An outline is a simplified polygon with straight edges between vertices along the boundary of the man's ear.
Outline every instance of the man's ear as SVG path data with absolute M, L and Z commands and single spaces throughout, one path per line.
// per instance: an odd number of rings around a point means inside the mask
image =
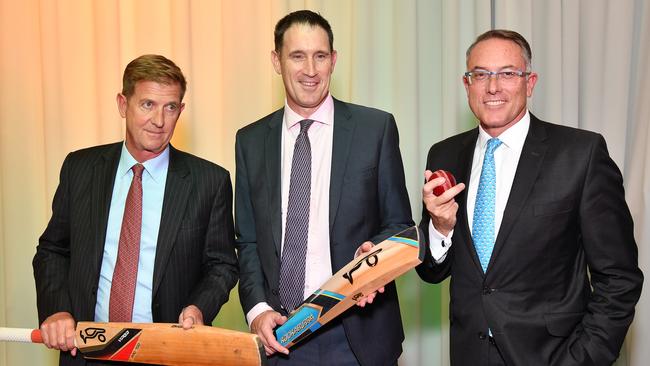
M 122 118 L 126 118 L 127 103 L 127 99 L 122 93 L 118 93 L 116 97 L 117 106 L 120 114 Z
M 279 53 L 274 50 L 272 50 L 271 53 L 271 59 L 275 72 L 280 75 L 282 74 L 280 58 L 281 56 Z

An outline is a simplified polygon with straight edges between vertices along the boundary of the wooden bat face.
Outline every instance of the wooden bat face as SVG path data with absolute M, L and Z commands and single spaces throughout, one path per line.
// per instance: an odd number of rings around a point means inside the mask
M 266 360 L 261 342 L 258 337 L 252 334 L 207 326 L 197 326 L 185 331 L 177 324 L 153 323 L 103 323 L 79 322 L 77 326 L 76 345 L 85 358 L 91 359 L 171 365 L 212 365 L 216 362 L 221 365 L 251 366 L 265 364 Z
M 414 226 L 395 235 L 373 247 L 371 251 L 356 258 L 341 269 L 298 307 L 290 316 L 286 323 L 276 329 L 276 337 L 283 346 L 289 347 L 303 340 L 322 326 L 355 304 L 361 297 L 365 296 L 421 263 L 424 258 L 425 245 L 420 228 Z
M 75 344 L 84 358 L 93 359 L 164 365 L 188 365 L 253 366 L 266 365 L 266 358 L 262 343 L 257 335 L 208 326 L 198 326 L 185 330 L 177 324 L 163 323 L 110 323 L 78 322 L 76 330 Z M 43 343 L 39 329 L 9 328 L 0 327 L 0 341 Z

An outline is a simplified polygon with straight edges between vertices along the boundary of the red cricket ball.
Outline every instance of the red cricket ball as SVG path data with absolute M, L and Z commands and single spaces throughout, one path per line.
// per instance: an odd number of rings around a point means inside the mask
M 438 186 L 433 189 L 433 195 L 439 196 L 447 190 L 452 187 L 456 185 L 456 180 L 452 173 L 448 171 L 442 170 L 435 170 L 428 180 L 429 181 L 436 178 L 441 177 L 445 178 L 445 182 Z

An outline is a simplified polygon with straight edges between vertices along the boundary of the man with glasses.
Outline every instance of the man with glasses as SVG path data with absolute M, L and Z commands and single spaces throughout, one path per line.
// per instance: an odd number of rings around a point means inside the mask
M 467 51 L 467 71 L 463 79 L 470 107 L 480 123 L 478 127 L 435 144 L 429 151 L 425 175 L 427 181 L 436 169 L 451 171 L 460 183 L 438 196 L 433 195 L 433 188 L 445 182 L 440 176 L 424 184 L 422 194 L 424 206 L 421 225 L 430 243 L 425 262 L 416 269 L 426 282 L 438 283 L 451 275 L 450 335 L 451 363 L 460 365 L 610 365 L 617 359 L 641 291 L 643 276 L 638 266 L 632 219 L 625 200 L 622 175 L 610 157 L 603 137 L 595 133 L 541 121 L 527 110 L 527 100 L 532 94 L 538 75 L 531 71 L 531 50 L 526 40 L 515 31 L 491 30 L 479 36 Z

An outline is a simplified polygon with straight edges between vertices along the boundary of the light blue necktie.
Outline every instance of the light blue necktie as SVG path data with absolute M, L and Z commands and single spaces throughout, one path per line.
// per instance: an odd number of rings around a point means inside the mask
M 494 158 L 494 152 L 503 142 L 496 138 L 491 138 L 487 144 L 478 187 L 474 211 L 472 230 L 472 235 L 474 243 L 484 274 L 487 269 L 493 249 L 495 240 L 495 218 L 496 176 Z

